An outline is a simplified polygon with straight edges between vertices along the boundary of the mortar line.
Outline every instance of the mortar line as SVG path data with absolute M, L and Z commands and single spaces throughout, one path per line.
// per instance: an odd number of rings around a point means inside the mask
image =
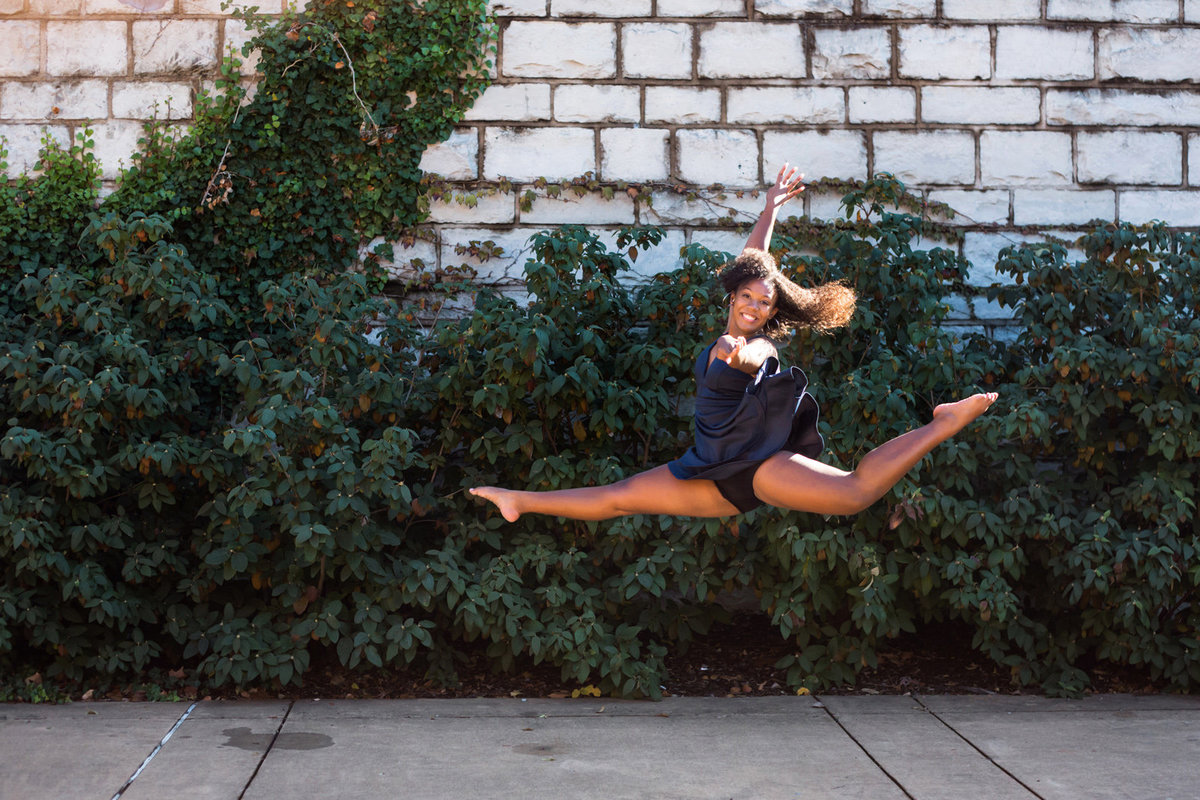
M 926 712 L 930 714 L 948 729 L 989 762 L 1025 789 L 1038 800 L 1047 800 L 1043 796 L 990 756 L 973 742 L 951 725 L 936 712 L 929 708 L 920 696 L 914 693 L 912 696 Z
M 917 800 L 903 785 L 897 778 L 890 773 L 848 729 L 838 718 L 836 714 L 818 697 L 814 696 L 826 713 L 881 772 L 899 788 L 906 798 L 913 800 Z
M 237 800 L 242 800 L 257 776 L 261 768 L 267 757 L 272 750 L 286 722 L 295 703 L 295 700 L 289 702 L 277 728 L 249 779 L 237 798 Z
M 110 800 L 118 800 L 134 781 L 144 770 L 197 706 L 198 702 L 193 702 L 185 711 L 147 756 L 140 765 L 116 792 Z

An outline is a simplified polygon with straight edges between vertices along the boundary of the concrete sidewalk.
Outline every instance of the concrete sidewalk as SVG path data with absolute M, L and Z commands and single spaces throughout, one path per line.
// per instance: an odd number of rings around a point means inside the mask
M 325 798 L 360 800 L 407 798 L 688 798 L 839 798 L 972 800 L 1138 798 L 1200 800 L 1200 696 L 1098 696 L 1076 701 L 1002 696 L 767 697 L 763 698 L 673 698 L 658 702 L 535 699 L 153 703 L 80 703 L 64 706 L 0 705 L 0 800 L 139 800 Z

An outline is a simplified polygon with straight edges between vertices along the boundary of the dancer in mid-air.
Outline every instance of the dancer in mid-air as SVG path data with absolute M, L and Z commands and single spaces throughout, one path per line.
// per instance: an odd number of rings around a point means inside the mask
M 888 441 L 868 453 L 850 473 L 815 460 L 824 444 L 817 430 L 817 404 L 807 390 L 807 379 L 797 367 L 780 371 L 774 340 L 801 326 L 825 332 L 845 325 L 853 313 L 855 293 L 839 282 L 803 289 L 781 273 L 768 250 L 779 207 L 803 191 L 802 176 L 785 164 L 766 194 L 766 204 L 741 255 L 721 271 L 720 280 L 729 293 L 727 331 L 700 353 L 695 368 L 698 391 L 695 408 L 695 443 L 682 458 L 608 485 L 549 491 L 526 491 L 489 487 L 474 487 L 470 492 L 493 503 L 510 523 L 529 512 L 582 520 L 600 520 L 636 514 L 726 518 L 765 505 L 829 515 L 858 514 L 879 499 L 927 454 L 984 412 L 998 396 L 987 392 L 935 407 L 930 423 Z

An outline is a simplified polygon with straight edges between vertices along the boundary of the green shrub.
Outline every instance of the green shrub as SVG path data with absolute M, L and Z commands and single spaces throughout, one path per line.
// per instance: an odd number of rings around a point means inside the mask
M 795 653 L 782 662 L 794 687 L 850 682 L 891 637 L 933 620 L 959 619 L 975 628 L 974 645 L 1012 668 L 1015 682 L 1077 693 L 1095 663 L 1135 663 L 1181 689 L 1197 684 L 1196 415 L 1200 414 L 1195 236 L 1125 226 L 1087 236 L 1079 264 L 1056 244 L 1006 250 L 998 268 L 1013 281 L 988 293 L 1019 315 L 1015 339 L 957 338 L 944 323 L 955 294 L 970 293 L 953 247 L 953 237 L 887 177 L 847 188 L 844 219 L 785 221 L 776 234 L 783 266 L 803 284 L 842 278 L 863 298 L 851 326 L 828 337 L 804 332 L 784 348 L 784 360 L 807 369 L 822 408 L 827 462 L 850 469 L 871 447 L 929 420 L 933 405 L 987 387 L 1003 400 L 864 513 L 847 520 L 764 508 L 729 521 L 632 517 L 599 524 L 527 516 L 511 526 L 464 491 L 481 483 L 545 489 L 609 482 L 678 456 L 689 445 L 693 358 L 726 323 L 714 272 L 727 256 L 690 245 L 679 269 L 637 285 L 621 274 L 663 236 L 656 228 L 623 229 L 613 251 L 583 227 L 539 233 L 525 269 L 528 305 L 468 282 L 469 269 L 415 275 L 398 301 L 380 297 L 379 254 L 359 253 L 421 219 L 419 153 L 444 136 L 485 84 L 489 28 L 482 3 L 393 2 L 375 11 L 329 3 L 261 32 L 264 77 L 253 100 L 241 94 L 230 62 L 218 96 L 202 101 L 195 129 L 180 138 L 152 125 L 145 154 L 97 210 L 98 171 L 86 138 L 65 151 L 48 141 L 39 175 L 0 185 L 0 669 L 82 681 L 160 678 L 170 669 L 206 686 L 298 683 L 318 658 L 354 668 L 412 665 L 445 683 L 479 642 L 497 669 L 548 661 L 570 681 L 626 696 L 658 696 L 668 650 L 685 647 L 726 614 L 715 600 L 723 591 L 751 590 Z

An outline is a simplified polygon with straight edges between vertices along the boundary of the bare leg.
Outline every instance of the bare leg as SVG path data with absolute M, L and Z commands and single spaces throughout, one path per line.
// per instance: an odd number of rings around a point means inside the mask
M 845 472 L 797 454 L 779 453 L 767 460 L 755 474 L 753 487 L 756 495 L 766 503 L 780 507 L 824 514 L 845 515 L 859 513 L 879 499 L 936 446 L 952 436 L 985 411 L 998 397 L 993 393 L 975 395 L 953 403 L 940 405 L 934 410 L 932 422 L 880 445 L 865 456 L 853 472 Z
M 514 522 L 524 513 L 535 513 L 581 520 L 601 520 L 636 514 L 656 514 L 699 517 L 720 517 L 733 516 L 739 513 L 718 491 L 711 480 L 679 480 L 672 475 L 666 466 L 662 465 L 610 485 L 540 492 L 513 490 L 491 487 L 473 487 L 469 493 L 494 503 L 507 521 Z

